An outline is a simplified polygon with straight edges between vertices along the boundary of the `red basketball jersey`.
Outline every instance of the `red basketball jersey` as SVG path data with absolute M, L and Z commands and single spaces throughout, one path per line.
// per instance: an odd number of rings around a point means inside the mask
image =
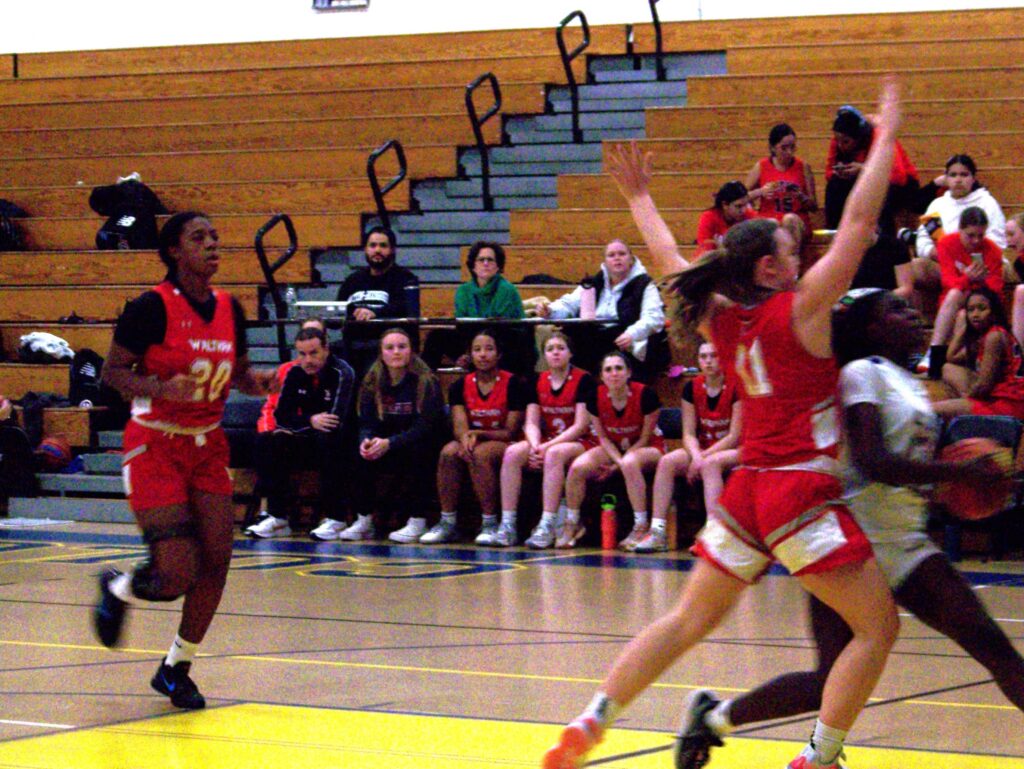
M 700 375 L 693 380 L 693 402 L 697 423 L 697 435 L 699 446 L 705 449 L 725 437 L 729 432 L 731 421 L 733 404 L 737 396 L 735 387 L 731 379 L 726 378 L 714 409 L 710 407 L 705 375 Z
M 797 195 L 798 191 L 809 195 L 803 161 L 796 157 L 791 166 L 784 171 L 779 171 L 773 164 L 770 158 L 762 158 L 760 162 L 760 174 L 758 182 L 760 188 L 772 183 L 782 182 L 784 186 L 780 191 L 760 198 L 759 217 L 770 218 L 781 221 L 786 213 L 796 213 L 806 220 L 808 215 L 804 212 L 803 205 Z
M 280 389 L 279 391 L 269 394 L 263 404 L 257 423 L 257 432 L 261 433 L 273 431 L 276 427 L 275 411 L 280 398 Z M 276 377 L 279 386 L 283 386 L 286 377 L 289 370 L 299 363 L 296 359 L 284 363 L 279 366 L 276 372 Z
M 835 458 L 838 454 L 838 427 L 836 401 L 838 371 L 833 358 L 816 358 L 806 351 L 797 339 L 791 327 L 794 292 L 779 292 L 754 308 L 734 305 L 715 314 L 711 322 L 712 338 L 726 369 L 726 376 L 736 382 L 744 409 L 740 439 L 742 463 L 757 467 L 775 467 L 802 462 L 821 456 Z
M 575 420 L 575 412 L 578 389 L 585 372 L 572 366 L 560 392 L 556 394 L 552 388 L 550 371 L 541 372 L 537 382 L 537 394 L 541 417 L 541 425 L 542 441 L 548 441 L 565 431 Z
M 505 427 L 508 414 L 508 390 L 512 375 L 508 372 L 499 370 L 493 388 L 486 396 L 481 396 L 477 384 L 477 375 L 475 371 L 463 378 L 463 395 L 470 429 L 487 430 L 497 430 Z
M 642 395 L 647 386 L 636 382 L 630 382 L 627 403 L 621 414 L 617 413 L 612 403 L 607 386 L 602 383 L 597 388 L 597 415 L 609 439 L 623 452 L 635 443 L 641 436 L 645 417 L 642 410 Z M 663 437 L 657 426 L 651 439 L 651 445 L 660 448 L 663 444 Z
M 196 377 L 197 383 L 192 402 L 170 401 L 158 398 L 134 398 L 131 414 L 147 425 L 161 426 L 200 427 L 215 425 L 220 421 L 232 379 L 236 358 L 235 319 L 230 295 L 222 291 L 214 291 L 217 306 L 212 320 L 207 324 L 175 286 L 166 280 L 153 289 L 163 300 L 166 313 L 166 330 L 163 342 L 145 350 L 139 372 L 165 381 L 180 373 Z
M 1014 339 L 1011 333 L 999 326 L 993 326 L 986 334 L 986 339 L 989 334 L 997 334 L 1004 348 L 1004 356 L 1005 366 L 1000 379 L 993 387 L 988 399 L 1005 399 L 1019 401 L 1024 400 L 1024 376 L 1022 376 L 1022 357 L 1020 347 Z M 984 339 L 979 347 L 979 353 L 976 368 L 980 366 Z

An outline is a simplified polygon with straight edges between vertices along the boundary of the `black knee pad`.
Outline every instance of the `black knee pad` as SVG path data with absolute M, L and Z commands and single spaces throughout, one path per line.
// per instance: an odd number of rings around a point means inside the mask
M 132 580 L 132 591 L 134 595 L 144 600 L 156 602 L 171 602 L 183 595 L 191 588 L 191 583 L 183 591 L 170 593 L 166 592 L 159 570 L 155 567 L 152 556 L 134 569 Z M 195 535 L 195 526 L 189 522 L 167 526 L 153 527 L 143 530 L 143 541 L 151 547 L 155 543 L 171 539 L 180 538 L 193 539 Z

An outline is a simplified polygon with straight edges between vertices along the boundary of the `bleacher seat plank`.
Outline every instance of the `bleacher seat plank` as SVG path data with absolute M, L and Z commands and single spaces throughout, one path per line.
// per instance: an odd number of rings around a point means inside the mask
M 20 336 L 36 331 L 44 331 L 65 339 L 73 350 L 84 348 L 92 349 L 105 356 L 109 348 L 113 333 L 113 323 L 67 324 L 35 322 L 31 323 L 0 323 L 0 343 L 8 360 L 16 360 Z
M 653 168 L 657 171 L 693 172 L 723 169 L 750 168 L 756 160 L 766 154 L 766 138 L 760 137 L 706 138 L 702 137 L 638 140 L 642 150 L 653 152 Z M 987 133 L 953 132 L 942 134 L 902 134 L 899 140 L 916 166 L 934 168 L 941 167 L 953 152 L 969 151 L 980 169 L 1018 164 L 1024 150 L 1024 134 L 1009 131 Z M 830 137 L 820 134 L 799 136 L 799 154 L 807 159 L 826 158 Z M 604 141 L 604 147 L 606 154 L 610 146 L 620 142 Z
M 715 193 L 724 182 L 733 179 L 743 179 L 759 157 L 749 156 L 747 166 L 712 173 L 694 172 L 659 172 L 654 174 L 650 186 L 652 196 L 659 205 L 671 208 L 698 206 L 710 207 Z M 608 175 L 560 175 L 558 182 L 559 206 L 565 208 L 612 208 L 622 206 L 623 199 Z M 999 201 L 1024 201 L 1024 167 L 1016 166 L 992 167 L 985 165 L 979 168 L 978 178 Z M 798 143 L 798 154 L 814 169 L 819 205 L 824 203 L 824 156 L 804 155 L 802 146 Z M 945 170 L 940 166 L 919 166 L 918 171 L 922 183 L 927 183 Z M 961 148 L 950 146 L 945 149 L 951 154 Z
M 74 406 L 65 408 L 47 408 L 43 410 L 43 436 L 63 436 L 73 448 L 88 448 L 92 442 L 91 438 L 90 419 L 93 409 Z M 54 392 L 61 395 L 66 395 L 69 387 L 69 374 L 67 366 L 51 363 L 49 367 L 63 369 L 64 381 L 62 388 L 51 390 L 34 390 L 38 392 Z M 49 373 L 45 376 L 39 380 L 56 383 L 60 376 L 51 377 Z M 21 409 L 17 406 L 16 413 L 19 423 L 22 423 Z M 16 397 L 20 398 L 30 390 L 26 390 Z
M 847 100 L 809 103 L 797 102 L 699 106 L 650 108 L 646 112 L 646 134 L 648 138 L 679 136 L 751 136 L 763 134 L 766 149 L 768 131 L 772 125 L 783 122 L 790 123 L 800 139 L 804 133 L 821 133 L 830 129 L 839 105 L 850 103 L 868 113 L 874 110 L 874 104 Z M 986 131 L 999 126 L 1018 126 L 1024 124 L 1024 99 L 1018 98 L 987 98 L 906 100 L 902 103 L 904 116 L 903 133 L 945 133 L 953 129 L 960 131 Z
M 259 213 L 267 211 L 268 207 L 287 212 L 303 211 L 308 212 L 328 209 L 358 211 L 373 210 L 375 206 L 367 178 L 363 175 L 333 179 L 234 181 L 205 180 L 177 183 L 144 180 L 169 210 L 230 211 L 236 213 Z M 58 216 L 81 215 L 91 212 L 88 201 L 92 188 L 83 184 L 45 187 L 0 187 L 0 197 L 14 201 L 33 216 Z M 388 198 L 390 207 L 402 208 L 408 205 L 409 185 L 406 180 L 390 192 Z
M 25 77 L 0 82 L 0 103 L 11 104 L 105 98 L 135 98 L 256 93 L 378 87 L 414 87 L 426 84 L 465 86 L 484 72 L 492 72 L 501 83 L 557 81 L 565 77 L 560 57 L 552 45 L 550 52 L 501 56 L 488 56 L 460 59 L 399 60 L 342 64 L 301 64 L 270 68 L 257 65 L 240 67 L 236 60 L 232 69 L 195 70 L 176 73 L 158 72 L 37 78 Z M 585 59 L 579 58 L 572 63 L 579 81 L 585 78 Z
M 730 74 L 775 73 L 790 73 L 831 69 L 835 71 L 891 69 L 897 71 L 907 68 L 939 68 L 949 66 L 950 61 L 983 63 L 988 66 L 1017 66 L 1021 59 L 1020 53 L 1024 40 L 1017 36 L 974 38 L 962 38 L 958 29 L 955 44 L 948 34 L 939 38 L 877 41 L 850 40 L 815 44 L 774 44 L 747 46 L 730 46 L 727 52 L 727 66 Z M 1019 31 L 1011 28 L 1005 32 Z
M 96 232 L 104 221 L 95 214 L 91 217 L 33 218 L 19 220 L 27 248 L 34 250 L 69 250 L 80 251 L 94 243 Z M 290 214 L 302 248 L 337 245 L 358 245 L 360 241 L 360 214 L 353 212 L 336 212 L 317 214 Z M 211 211 L 210 214 L 219 233 L 221 246 L 240 247 L 251 247 L 257 230 L 270 218 L 271 214 L 239 214 Z M 286 234 L 283 226 L 278 226 L 265 237 L 266 247 L 280 247 L 286 245 Z M 158 217 L 159 224 L 167 217 Z
M 725 104 L 762 104 L 770 94 L 798 94 L 801 101 L 818 102 L 832 100 L 838 105 L 855 101 L 869 102 L 877 98 L 881 78 L 887 70 L 864 71 L 843 71 L 841 78 L 827 71 L 782 74 L 728 75 L 689 78 L 687 82 L 687 102 L 696 105 Z M 965 99 L 975 97 L 981 92 L 990 98 L 1018 96 L 1024 87 L 1024 68 L 1020 67 L 978 67 L 902 70 L 899 76 L 903 99 L 928 99 L 940 94 L 949 99 Z
M 77 286 L 109 284 L 112 279 L 122 283 L 152 285 L 160 281 L 167 272 L 156 251 L 116 251 L 6 252 L 0 254 L 0 285 L 11 286 Z M 254 249 L 225 249 L 220 250 L 220 262 L 216 278 L 219 283 L 263 283 L 264 277 Z M 285 263 L 275 275 L 277 281 L 288 283 L 309 283 L 311 274 L 309 261 L 300 254 Z
M 40 364 L 0 363 L 0 392 L 12 399 L 20 399 L 28 392 L 51 392 L 67 396 L 69 384 L 69 366 L 65 364 Z
M 540 245 L 549 244 L 570 245 L 583 242 L 608 241 L 619 237 L 628 243 L 635 243 L 640 240 L 629 210 L 625 208 L 611 209 L 586 209 L 577 209 L 512 211 L 510 223 L 511 242 L 517 245 Z M 702 209 L 695 208 L 687 209 L 662 208 L 661 213 L 673 233 L 690 233 L 695 231 L 696 223 Z M 592 270 L 597 261 L 593 256 L 586 266 Z
M 421 315 L 425 317 L 452 317 L 454 310 L 454 297 L 457 284 L 430 284 L 421 287 Z M 538 296 L 556 297 L 572 289 L 574 285 L 535 285 L 519 284 L 517 288 L 522 298 L 526 299 Z
M 113 320 L 119 316 L 126 301 L 139 295 L 144 289 L 137 285 L 110 285 L 101 287 L 93 286 L 39 288 L 35 287 L 9 287 L 4 289 L 3 296 L 4 301 L 0 304 L 0 321 L 54 321 L 75 311 L 79 315 L 101 320 Z M 236 297 L 249 318 L 255 318 L 258 311 L 258 291 L 255 285 L 228 285 L 222 286 Z
M 377 114 L 412 115 L 456 112 L 464 108 L 465 86 L 422 86 L 417 88 L 338 90 L 186 97 L 152 97 L 144 99 L 105 99 L 9 105 L 0 104 L 0 124 L 8 128 L 31 128 L 43 126 L 74 127 L 123 124 L 128 115 L 135 124 L 180 123 L 199 123 L 228 120 L 291 119 L 339 117 L 363 117 L 371 121 Z M 507 83 L 502 86 L 503 110 L 510 113 L 544 111 L 544 83 Z
M 158 153 L 233 150 L 274 149 L 280 147 L 376 147 L 391 139 L 400 136 L 403 146 L 442 144 L 450 145 L 473 144 L 475 140 L 468 117 L 464 114 L 446 114 L 392 117 L 344 119 L 257 120 L 199 124 L 125 125 L 65 129 L 61 128 L 0 130 L 0 157 L 14 157 L 121 154 L 127 146 L 135 153 Z M 499 121 L 489 121 L 484 127 L 484 138 L 491 143 L 500 143 L 501 130 Z
M 336 177 L 353 176 L 365 171 L 368 156 L 375 146 L 334 148 L 332 146 L 245 150 L 152 153 L 73 156 L 20 158 L 0 158 L 0 177 L 11 186 L 50 185 L 75 185 L 79 180 L 87 187 L 111 183 L 130 170 L 139 172 L 143 179 L 158 179 L 169 182 L 199 181 L 203 179 L 278 180 L 324 177 L 325 173 Z M 451 145 L 411 145 L 404 148 L 409 171 L 416 176 L 454 176 L 457 159 Z M 397 168 L 389 152 L 378 168 L 378 175 L 386 179 Z

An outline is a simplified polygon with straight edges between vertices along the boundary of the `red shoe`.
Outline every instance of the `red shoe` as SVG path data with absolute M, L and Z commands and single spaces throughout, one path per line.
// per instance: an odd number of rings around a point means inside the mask
M 792 761 L 788 765 L 787 769 L 846 769 L 844 764 L 840 760 L 846 757 L 841 752 L 832 763 L 825 764 L 820 762 L 816 751 L 808 747 Z
M 576 720 L 565 727 L 560 736 L 557 744 L 546 752 L 542 761 L 542 769 L 579 769 L 583 764 L 587 753 L 601 741 L 603 736 L 603 730 L 600 724 L 593 718 L 588 716 Z

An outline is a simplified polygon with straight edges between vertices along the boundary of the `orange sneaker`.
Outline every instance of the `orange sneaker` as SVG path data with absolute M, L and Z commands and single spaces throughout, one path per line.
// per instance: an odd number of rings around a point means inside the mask
M 579 769 L 583 764 L 587 753 L 601 741 L 603 736 L 603 729 L 596 719 L 588 716 L 575 720 L 563 729 L 559 739 L 558 743 L 546 752 L 542 761 L 542 769 Z

